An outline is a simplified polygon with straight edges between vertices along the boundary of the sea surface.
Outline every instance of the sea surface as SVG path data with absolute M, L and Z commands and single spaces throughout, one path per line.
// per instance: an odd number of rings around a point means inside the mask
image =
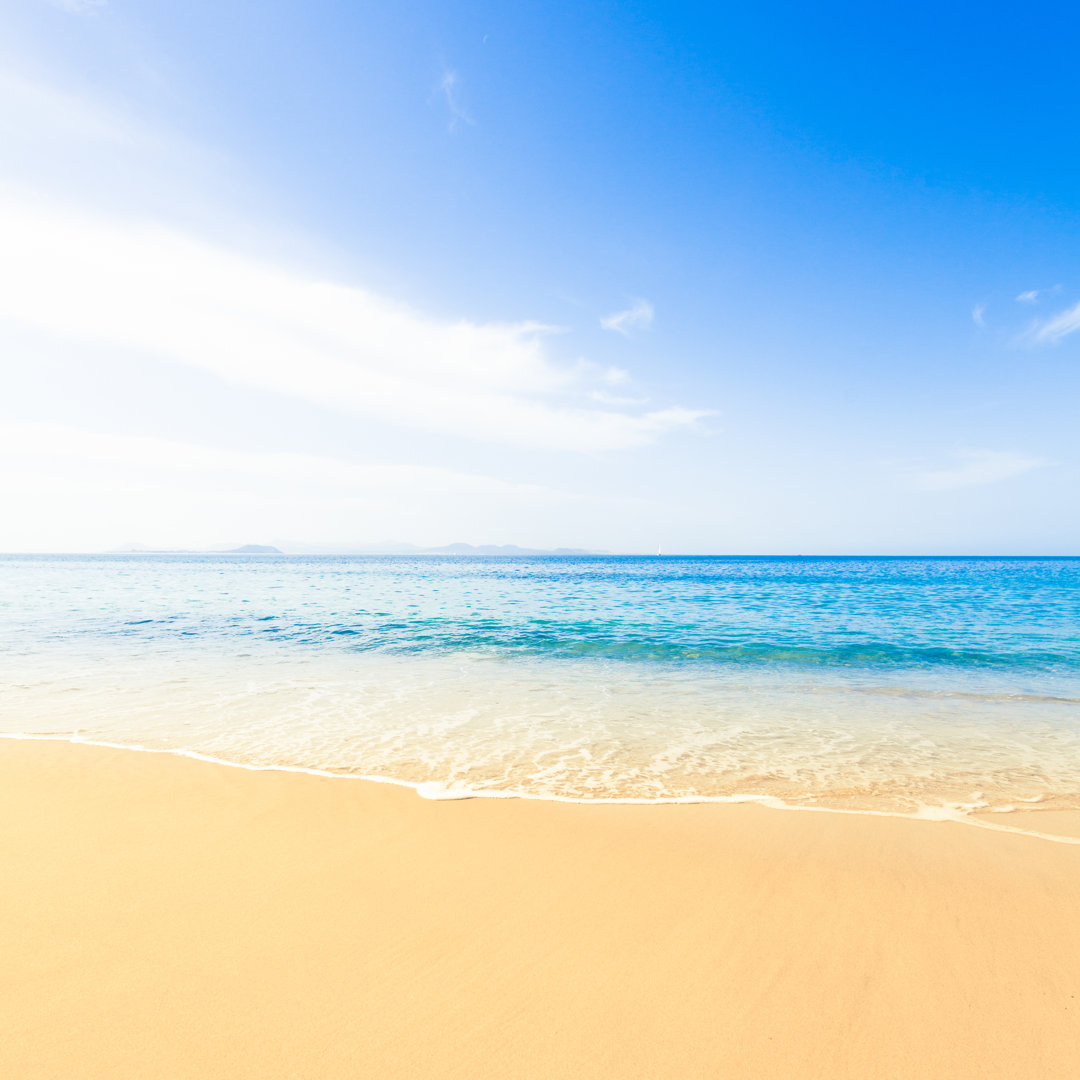
M 1080 560 L 995 558 L 343 557 L 139 556 L 0 556 L 0 734 L 76 739 L 200 754 L 238 764 L 311 769 L 409 783 L 426 796 L 512 795 L 581 800 L 684 800 L 752 798 L 795 806 L 932 814 L 1036 807 L 1080 807 Z

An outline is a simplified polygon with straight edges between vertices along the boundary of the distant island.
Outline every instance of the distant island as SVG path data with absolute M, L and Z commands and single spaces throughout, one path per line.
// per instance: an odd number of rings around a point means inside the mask
M 542 549 L 521 547 L 514 545 L 485 545 L 477 546 L 465 543 L 455 543 L 437 548 L 422 549 L 417 553 L 432 554 L 498 556 L 539 556 L 544 555 L 567 556 L 598 554 L 584 549 L 570 548 Z
M 562 547 L 551 549 L 545 549 L 508 544 L 498 545 L 477 545 L 461 542 L 457 542 L 441 546 L 425 547 L 401 541 L 361 542 L 350 544 L 306 544 L 300 541 L 288 542 L 283 540 L 279 542 L 285 554 L 362 555 L 417 555 L 494 556 L 511 557 L 534 556 L 581 556 L 611 554 L 606 552 L 577 548 Z
M 281 541 L 282 547 L 263 544 L 246 544 L 236 547 L 201 549 L 153 548 L 140 544 L 130 544 L 111 550 L 107 554 L 120 554 L 263 555 L 439 555 L 501 557 L 552 556 L 583 556 L 609 554 L 605 552 L 576 548 L 561 547 L 553 549 L 541 549 L 510 544 L 496 545 L 476 545 L 458 542 L 438 547 L 423 547 L 408 543 L 393 541 L 367 544 L 361 543 L 347 545 L 288 543 Z
M 286 554 L 282 550 L 274 546 L 258 544 L 248 544 L 232 548 L 196 549 L 152 548 L 139 544 L 133 544 L 110 550 L 107 554 L 243 554 L 266 555 L 279 555 Z

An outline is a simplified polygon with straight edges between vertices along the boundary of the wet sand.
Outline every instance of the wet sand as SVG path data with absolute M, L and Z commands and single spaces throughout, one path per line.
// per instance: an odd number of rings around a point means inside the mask
M 602 806 L 484 800 L 432 803 L 394 786 L 281 773 L 256 773 L 179 758 L 49 742 L 0 740 L 0 1075 L 24 1078 L 575 1078 L 1063 1078 L 1077 1077 L 1080 1058 L 1080 847 L 945 822 L 773 810 L 754 805 Z M 1079 835 L 1077 814 L 1008 815 L 1065 834 Z

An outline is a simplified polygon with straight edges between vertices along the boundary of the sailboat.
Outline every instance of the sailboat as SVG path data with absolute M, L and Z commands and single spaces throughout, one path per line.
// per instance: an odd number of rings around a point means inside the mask
M 661 546 L 658 542 L 657 554 L 656 552 L 657 557 L 659 557 L 662 555 Z

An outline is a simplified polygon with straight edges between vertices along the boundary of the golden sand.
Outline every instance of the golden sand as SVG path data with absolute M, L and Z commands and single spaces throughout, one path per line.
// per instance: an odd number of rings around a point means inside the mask
M 757 806 L 585 806 L 516 801 L 426 802 L 405 788 L 279 773 L 255 773 L 179 758 L 56 743 L 2 741 L 0 745 L 0 1076 L 16 1078 L 554 1078 L 960 1078 L 1067 1080 L 1080 1076 L 1080 848 L 958 824 L 763 809 Z

